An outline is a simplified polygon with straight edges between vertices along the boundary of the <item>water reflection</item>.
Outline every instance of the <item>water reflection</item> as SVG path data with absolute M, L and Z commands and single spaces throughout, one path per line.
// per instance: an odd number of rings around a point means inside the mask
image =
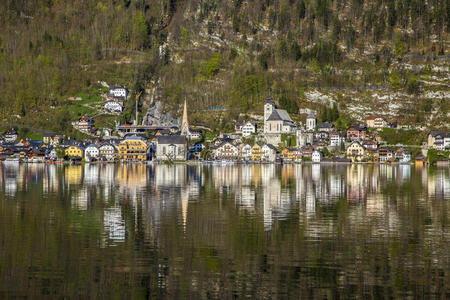
M 34 221 L 44 226 L 61 226 L 60 230 L 66 239 L 58 238 L 56 243 L 61 247 L 76 235 L 83 236 L 94 243 L 84 242 L 80 245 L 99 255 L 113 255 L 108 248 L 119 248 L 125 259 L 119 263 L 115 259 L 109 260 L 115 274 L 131 273 L 143 280 L 148 277 L 148 286 L 157 288 L 157 293 L 180 293 L 182 284 L 187 295 L 203 297 L 206 290 L 211 297 L 244 295 L 255 297 L 291 296 L 328 297 L 330 293 L 357 296 L 377 296 L 376 288 L 389 285 L 388 295 L 404 295 L 393 292 L 398 290 L 414 295 L 413 282 L 422 286 L 440 284 L 427 282 L 427 274 L 442 271 L 441 267 L 448 264 L 450 256 L 446 248 L 449 242 L 450 182 L 449 169 L 417 169 L 409 165 L 249 165 L 217 167 L 197 165 L 116 165 L 110 164 L 67 166 L 4 163 L 0 165 L 1 209 L 2 216 L 10 210 L 33 214 Z M 1 222 L 1 232 L 15 229 L 21 218 Z M 341 288 L 349 285 L 360 286 L 361 282 L 373 288 L 368 291 L 346 291 Z M 328 277 L 335 277 L 324 291 L 320 287 Z M 441 283 L 449 280 L 448 268 L 440 277 Z M 6 254 L 13 250 L 1 245 L 0 254 Z M 400 274 L 384 267 L 393 261 L 401 265 L 389 265 Z M 279 280 L 288 275 L 294 278 L 281 284 Z M 96 283 L 99 289 L 114 282 Z M 292 290 L 283 290 L 283 284 L 291 284 Z M 442 295 L 442 288 L 428 293 Z M 25 275 L 16 279 L 34 281 Z M 407 275 L 414 270 L 418 279 Z M 139 287 L 141 281 L 127 283 Z M 274 287 L 266 291 L 259 289 L 264 286 Z M 0 277 L 0 286 L 8 286 Z M 387 276 L 389 282 L 379 282 Z M 67 295 L 58 289 L 57 295 Z M 37 238 L 44 232 L 36 231 Z M 19 238 L 16 243 L 25 242 Z

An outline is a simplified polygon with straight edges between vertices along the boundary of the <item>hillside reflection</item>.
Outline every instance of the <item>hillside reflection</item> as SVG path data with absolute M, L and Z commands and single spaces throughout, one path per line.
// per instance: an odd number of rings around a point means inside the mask
M 413 285 L 430 286 L 427 277 L 431 274 L 440 274 L 425 295 L 445 295 L 444 283 L 450 279 L 449 270 L 443 271 L 442 266 L 448 265 L 450 255 L 445 245 L 450 241 L 450 173 L 448 168 L 436 169 L 416 168 L 410 165 L 250 165 L 217 167 L 197 165 L 116 165 L 110 164 L 67 166 L 4 163 L 0 165 L 0 213 L 10 216 L 2 222 L 1 232 L 14 231 L 18 225 L 25 226 L 32 220 L 42 228 L 48 228 L 49 237 L 60 247 L 70 239 L 73 247 L 90 248 L 89 257 L 108 256 L 113 247 L 122 261 L 111 260 L 109 265 L 98 266 L 98 261 L 83 261 L 80 268 L 90 268 L 87 263 L 94 263 L 101 272 L 108 270 L 114 273 L 110 279 L 95 286 L 91 294 L 71 294 L 81 296 L 96 296 L 96 289 L 111 285 L 124 274 L 134 274 L 140 281 L 126 283 L 132 286 L 140 286 L 139 282 L 147 280 L 153 296 L 181 295 L 181 285 L 185 286 L 183 295 L 203 298 L 205 291 L 212 297 L 244 295 L 263 298 L 275 296 L 326 297 L 337 293 L 343 296 L 406 295 L 416 294 Z M 34 281 L 25 270 L 14 275 L 15 280 Z M 29 222 L 12 216 L 19 214 L 31 216 Z M 378 295 L 376 288 L 389 285 L 388 290 Z M 11 250 L 2 245 L 0 254 L 8 254 Z M 122 297 L 129 296 L 125 288 L 117 293 Z M 64 236 L 56 238 L 55 225 Z M 342 290 L 347 285 L 358 287 L 353 290 Z M 361 282 L 371 288 L 362 291 Z M 13 294 L 20 296 L 32 295 L 25 292 Z M 7 287 L 8 282 L 0 279 L 0 283 Z M 71 254 L 60 254 L 76 260 Z M 61 291 L 55 295 L 69 295 Z

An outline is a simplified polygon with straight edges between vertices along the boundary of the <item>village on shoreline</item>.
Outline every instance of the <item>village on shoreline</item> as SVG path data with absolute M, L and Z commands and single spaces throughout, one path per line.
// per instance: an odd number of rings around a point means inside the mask
M 344 130 L 337 130 L 332 122 L 319 123 L 313 112 L 308 113 L 305 124 L 293 121 L 286 110 L 278 108 L 274 99 L 269 95 L 264 101 L 264 114 L 257 119 L 235 122 L 234 132 L 214 135 L 210 127 L 203 124 L 190 125 L 188 119 L 188 106 L 185 100 L 182 120 L 179 127 L 172 124 L 140 125 L 135 121 L 129 124 L 116 124 L 115 130 L 110 128 L 96 129 L 94 120 L 86 115 L 71 123 L 74 128 L 90 137 L 84 140 L 77 140 L 58 134 L 45 134 L 42 140 L 18 139 L 18 133 L 12 128 L 4 133 L 0 140 L 0 159 L 7 162 L 46 163 L 67 163 L 132 162 L 137 163 L 160 162 L 170 163 L 181 162 L 204 162 L 223 165 L 238 163 L 407 163 L 419 165 L 430 165 L 449 166 L 450 132 L 432 130 L 428 132 L 426 141 L 421 145 L 387 145 L 377 132 L 384 128 L 397 128 L 397 122 L 378 115 L 370 115 L 365 117 L 365 124 L 352 124 Z M 129 92 L 124 86 L 109 86 L 110 93 L 106 95 L 105 111 L 121 113 Z M 415 147 L 416 151 L 412 152 L 410 147 Z

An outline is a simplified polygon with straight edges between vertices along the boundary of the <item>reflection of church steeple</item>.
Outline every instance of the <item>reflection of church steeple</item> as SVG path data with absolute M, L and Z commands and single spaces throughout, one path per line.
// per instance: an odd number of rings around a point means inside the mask
M 186 230 L 187 216 L 188 210 L 189 194 L 187 190 L 186 191 L 182 191 L 181 198 L 182 212 L 183 224 L 183 228 L 184 232 Z
M 183 116 L 181 130 L 181 135 L 185 136 L 189 136 L 189 126 L 187 112 L 187 103 L 185 99 L 184 105 Z

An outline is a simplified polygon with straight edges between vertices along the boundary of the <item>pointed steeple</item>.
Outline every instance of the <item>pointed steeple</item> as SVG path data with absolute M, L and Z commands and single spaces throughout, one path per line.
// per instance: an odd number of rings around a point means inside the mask
M 187 103 L 185 98 L 184 106 L 183 115 L 182 123 L 182 127 L 184 127 L 185 124 L 188 124 L 187 108 Z
M 181 128 L 181 135 L 185 136 L 189 136 L 189 126 L 187 112 L 187 103 L 185 98 L 184 107 L 183 116 Z

